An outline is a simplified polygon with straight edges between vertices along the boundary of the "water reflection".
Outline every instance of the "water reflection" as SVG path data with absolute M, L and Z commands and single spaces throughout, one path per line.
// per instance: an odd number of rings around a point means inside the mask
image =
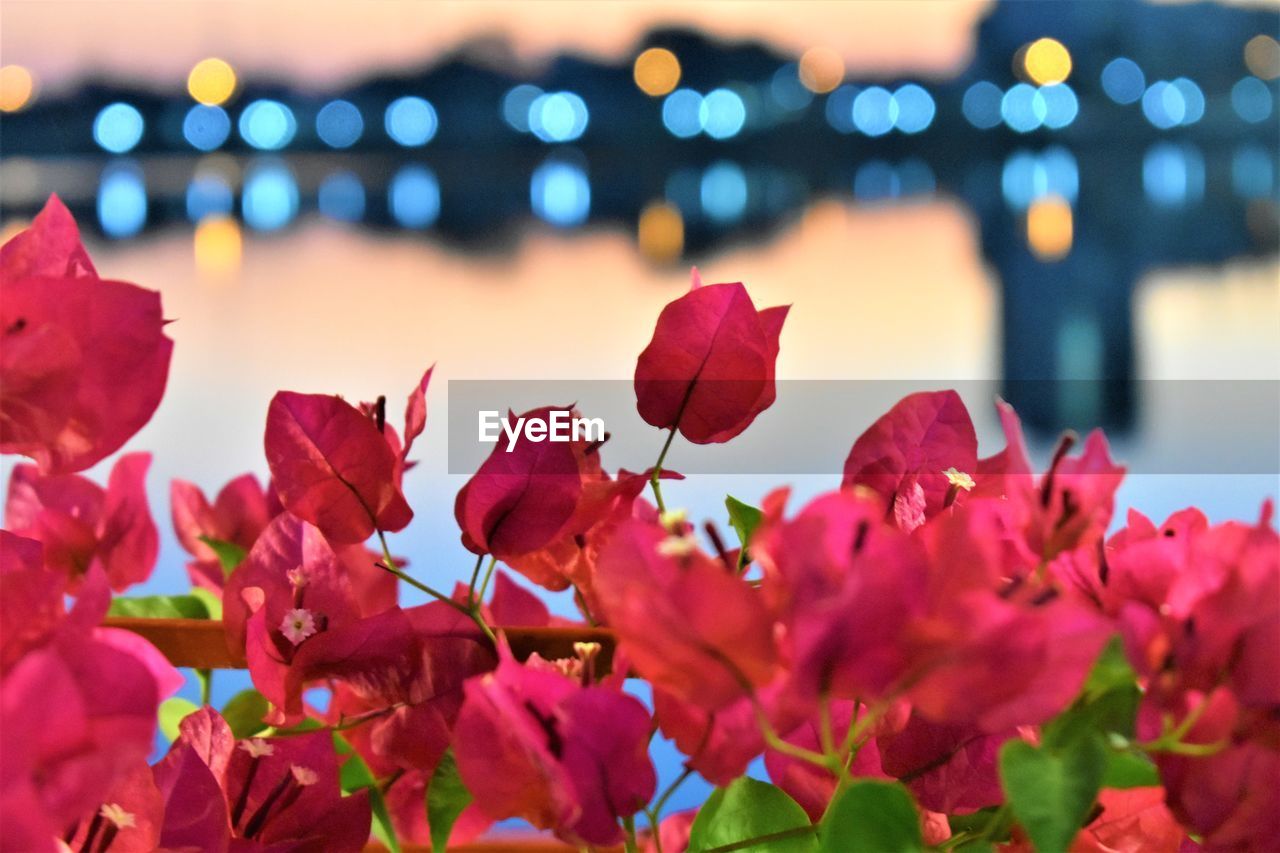
M 591 191 L 586 172 L 579 165 L 559 160 L 549 160 L 535 170 L 530 183 L 530 202 L 534 213 L 544 221 L 560 227 L 570 227 L 582 224 L 590 213 Z
M 109 237 L 118 238 L 130 237 L 141 231 L 147 220 L 148 199 L 141 169 L 130 161 L 112 162 L 103 172 L 99 185 L 97 199 L 98 220 L 103 232 Z
M 434 224 L 440 214 L 441 205 L 439 184 L 434 172 L 425 166 L 411 164 L 400 169 L 393 178 L 388 193 L 388 203 L 392 216 L 401 227 L 412 229 L 425 229 Z
M 252 164 L 246 173 L 242 197 L 242 214 L 247 224 L 260 231 L 270 231 L 282 228 L 290 223 L 298 213 L 299 203 L 298 187 L 292 173 L 284 163 L 277 161 L 263 161 Z

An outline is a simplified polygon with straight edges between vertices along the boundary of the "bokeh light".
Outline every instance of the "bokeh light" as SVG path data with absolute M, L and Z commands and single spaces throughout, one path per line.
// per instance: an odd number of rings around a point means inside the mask
M 1240 117 L 1247 122 L 1256 124 L 1265 121 L 1270 117 L 1273 107 L 1273 95 L 1264 82 L 1255 77 L 1247 77 L 1238 81 L 1231 90 L 1231 100 L 1233 108 Z
M 544 142 L 555 143 L 577 140 L 584 133 L 589 123 L 589 111 L 583 99 L 573 92 L 562 91 L 540 95 L 530 104 L 528 121 L 530 129 L 537 138 Z
M 558 227 L 570 227 L 582 224 L 589 214 L 591 197 L 589 180 L 584 170 L 576 164 L 557 160 L 552 160 L 541 164 L 532 176 L 530 184 L 530 200 L 533 211 L 540 218 Z
M 1125 57 L 1119 57 L 1110 61 L 1103 69 L 1101 76 L 1101 83 L 1106 94 L 1115 103 L 1123 105 L 1131 104 L 1141 99 L 1146 88 L 1145 74 L 1135 61 Z
M 193 242 L 194 253 L 197 269 L 203 274 L 213 276 L 226 276 L 238 270 L 241 263 L 243 247 L 243 240 L 240 226 L 233 218 L 223 215 L 214 215 L 202 219 L 195 228 Z
M 775 103 L 784 110 L 792 112 L 802 110 L 811 103 L 814 94 L 800 80 L 798 64 L 793 62 L 785 64 L 776 71 L 770 81 L 769 92 Z
M 365 190 L 360 180 L 354 173 L 344 170 L 328 175 L 319 186 L 317 196 L 317 207 L 322 215 L 341 222 L 356 222 L 362 219 L 365 213 L 366 201 Z
M 35 79 L 28 69 L 20 65 L 11 64 L 0 67 L 0 112 L 16 112 L 30 105 L 33 100 L 35 89 Z
M 231 119 L 221 107 L 196 104 L 187 111 L 183 123 L 183 136 L 190 145 L 201 151 L 212 151 L 221 146 L 229 137 L 231 130 Z
M 1243 198 L 1252 199 L 1267 198 L 1271 193 L 1275 179 L 1276 165 L 1275 156 L 1259 146 L 1247 145 L 1236 151 L 1232 159 L 1232 186 L 1235 193 Z
M 1183 102 L 1183 117 L 1180 123 L 1184 125 L 1190 125 L 1196 123 L 1203 117 L 1205 109 L 1205 97 L 1199 86 L 1193 81 L 1184 77 L 1180 77 L 1173 80 L 1170 84 L 1181 95 Z
M 684 240 L 684 225 L 683 218 L 678 208 L 668 202 L 658 201 L 645 206 L 640 215 L 637 228 L 637 244 L 642 255 L 654 263 L 663 264 L 674 262 L 680 258 L 683 252 Z
M 1023 55 L 1023 70 L 1030 81 L 1039 85 L 1049 85 L 1061 83 L 1068 79 L 1072 69 L 1072 59 L 1066 47 L 1056 39 L 1045 37 L 1033 42 L 1027 46 Z
M 702 95 L 692 89 L 684 88 L 676 91 L 667 96 L 663 102 L 662 115 L 664 125 L 670 133 L 679 138 L 692 138 L 702 131 Z
M 242 191 L 241 205 L 243 219 L 253 228 L 260 231 L 270 231 L 284 227 L 292 221 L 298 212 L 299 198 L 297 185 L 293 175 L 284 164 L 274 161 L 251 165 L 246 175 Z
M 1066 200 L 1057 196 L 1050 195 L 1038 199 L 1031 204 L 1026 213 L 1026 237 L 1029 248 L 1036 257 L 1043 261 L 1059 260 L 1069 254 L 1073 243 L 1074 229 L 1072 208 Z
M 646 94 L 653 97 L 663 96 L 672 92 L 678 84 L 681 77 L 681 66 L 675 54 L 665 48 L 653 47 L 642 52 L 636 59 L 633 66 L 633 77 L 637 86 Z
M 892 129 L 898 117 L 898 106 L 892 94 L 884 87 L 874 86 L 866 89 L 858 94 L 854 101 L 852 117 L 857 129 L 868 136 L 875 137 L 884 135 Z
M 1198 149 L 1191 146 L 1165 142 L 1154 145 L 1146 152 L 1143 162 L 1143 182 L 1144 192 L 1149 201 L 1159 207 L 1172 208 L 1181 207 L 1198 202 L 1203 198 L 1205 186 L 1205 170 L 1203 156 Z
M 195 176 L 188 185 L 185 195 L 186 216 L 193 222 L 198 222 L 210 216 L 231 214 L 234 207 L 234 196 L 232 188 L 221 175 L 206 172 Z
M 1165 130 L 1181 124 L 1187 116 L 1187 106 L 1182 92 L 1168 81 L 1158 80 L 1149 86 L 1142 98 L 1143 113 L 1151 124 L 1159 129 Z
M 431 103 L 422 98 L 414 96 L 404 96 L 391 102 L 386 109 L 384 117 L 384 127 L 389 137 L 403 147 L 420 147 L 426 145 L 436 134 L 438 127 L 437 113 Z
M 190 96 L 199 103 L 208 106 L 219 106 L 225 104 L 236 91 L 237 79 L 234 69 L 225 61 L 214 56 L 200 61 L 192 68 L 188 76 L 187 87 Z
M 1025 83 L 1020 83 L 1011 87 L 1004 95 L 1001 102 L 1001 114 L 1007 126 L 1019 133 L 1027 133 L 1037 129 L 1042 125 L 1047 114 L 1047 105 L 1043 96 L 1038 88 Z
M 728 224 L 736 221 L 744 215 L 748 199 L 748 186 L 746 176 L 739 165 L 730 161 L 720 161 L 708 167 L 702 176 L 700 184 L 700 201 L 703 212 L 712 221 L 721 224 Z
M 935 103 L 931 95 L 921 86 L 908 83 L 896 89 L 893 94 L 893 100 L 897 108 L 895 125 L 899 131 L 909 134 L 919 133 L 929 127 L 936 113 Z
M 901 183 L 897 172 L 888 162 L 881 160 L 870 160 L 859 167 L 855 175 L 853 189 L 855 197 L 859 202 L 872 203 L 887 201 L 898 197 L 901 192 Z
M 980 81 L 971 85 L 966 91 L 962 100 L 962 110 L 965 117 L 975 128 L 986 130 L 998 126 L 1002 120 L 1001 105 L 1004 93 L 998 86 L 989 81 Z
M 1280 42 L 1270 34 L 1258 34 L 1247 42 L 1244 49 L 1244 61 L 1251 74 L 1265 80 L 1273 80 L 1280 77 Z
M 292 141 L 296 133 L 297 127 L 293 112 L 281 102 L 268 99 L 253 100 L 240 114 L 238 122 L 238 130 L 242 139 L 255 149 L 271 151 L 282 149 Z
M 726 88 L 719 88 L 710 92 L 702 99 L 699 109 L 700 124 L 708 136 L 721 140 L 733 137 L 741 130 L 746 120 L 746 109 L 742 98 L 735 92 Z
M 424 229 L 433 225 L 440 215 L 441 199 L 438 179 L 432 170 L 422 165 L 411 164 L 401 168 L 392 179 L 388 192 L 388 205 L 393 217 L 401 227 L 412 229 Z
M 118 154 L 130 151 L 140 142 L 144 132 L 145 124 L 141 113 L 132 105 L 122 102 L 116 102 L 105 107 L 97 114 L 93 127 L 93 136 L 99 146 L 110 153 Z
M 849 84 L 845 84 L 833 91 L 827 98 L 825 106 L 825 116 L 829 124 L 841 134 L 852 134 L 856 129 L 852 116 L 853 104 L 860 91 L 859 87 Z
M 147 193 L 141 170 L 131 162 L 111 163 L 103 172 L 98 188 L 97 203 L 97 212 L 100 225 L 105 235 L 117 239 L 130 237 L 138 233 L 146 223 L 148 210 Z
M 1079 192 L 1079 168 L 1074 156 L 1064 147 L 1052 146 L 1037 154 L 1027 151 L 1016 151 L 1007 158 L 1002 168 L 1001 181 L 1001 191 L 1009 207 L 1014 210 L 1025 210 L 1037 199 L 1049 196 L 1056 196 L 1074 204 Z
M 328 102 L 318 113 L 315 122 L 317 134 L 326 145 L 336 149 L 348 148 L 356 143 L 363 134 L 364 122 L 359 109 L 349 101 L 339 99 Z
M 1077 97 L 1069 85 L 1063 83 L 1041 87 L 1038 93 L 1044 104 L 1045 110 L 1043 120 L 1043 125 L 1051 129 L 1061 129 L 1071 124 L 1077 116 L 1079 108 Z
M 539 97 L 544 94 L 542 89 L 534 85 L 528 84 L 519 84 L 510 89 L 502 99 L 502 115 L 504 120 L 514 129 L 522 133 L 528 133 L 530 129 L 529 118 L 531 105 Z
M 845 63 L 840 54 L 830 47 L 817 46 L 809 49 L 802 55 L 798 67 L 798 74 L 801 84 L 811 92 L 819 94 L 831 93 L 843 80 L 845 75 Z

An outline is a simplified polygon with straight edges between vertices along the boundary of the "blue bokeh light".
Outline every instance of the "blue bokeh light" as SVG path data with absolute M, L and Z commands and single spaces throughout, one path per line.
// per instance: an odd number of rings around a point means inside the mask
M 414 96 L 405 96 L 392 101 L 388 106 L 384 115 L 384 127 L 389 137 L 398 144 L 405 147 L 422 147 L 433 139 L 438 129 L 438 118 L 435 110 L 431 103 L 422 98 Z
M 857 86 L 850 84 L 843 84 L 829 94 L 825 104 L 825 116 L 828 122 L 834 129 L 843 134 L 852 134 L 856 129 L 852 116 L 853 104 L 860 90 Z
M 1246 199 L 1265 198 L 1271 194 L 1275 179 L 1276 163 L 1274 156 L 1261 147 L 1250 145 L 1241 148 L 1234 153 L 1232 160 L 1232 186 L 1236 194 Z
M 276 151 L 289 144 L 295 136 L 297 127 L 293 112 L 281 102 L 263 99 L 254 101 L 245 108 L 239 117 L 238 126 L 239 133 L 243 140 L 251 146 L 260 150 Z
M 1168 81 L 1157 80 L 1148 87 L 1142 98 L 1142 107 L 1144 115 L 1153 126 L 1162 130 L 1170 129 L 1182 123 L 1187 115 L 1186 103 L 1182 93 Z
M 148 206 L 146 189 L 141 170 L 131 162 L 110 164 L 102 173 L 97 196 L 97 214 L 103 232 L 113 238 L 126 238 L 138 233 L 146 223 Z
M 299 198 L 297 185 L 293 175 L 285 165 L 274 161 L 252 165 L 246 175 L 242 192 L 241 206 L 244 221 L 256 230 L 267 231 L 279 229 L 291 222 L 298 212 Z
M 1196 123 L 1203 117 L 1205 110 L 1205 97 L 1199 86 L 1193 81 L 1184 77 L 1173 79 L 1170 85 L 1181 95 L 1184 107 L 1184 112 L 1181 125 L 1190 125 Z
M 339 171 L 327 176 L 318 188 L 317 205 L 321 214 L 335 220 L 345 222 L 357 222 L 364 216 L 366 201 L 365 190 L 358 177 L 350 171 Z
M 515 86 L 507 92 L 502 101 L 502 117 L 512 128 L 522 133 L 530 132 L 529 116 L 532 103 L 539 97 L 544 94 L 542 89 L 534 85 L 528 84 L 520 84 Z
M 901 192 L 901 184 L 898 173 L 888 162 L 881 160 L 871 160 L 861 165 L 855 175 L 853 191 L 857 201 L 874 203 L 897 198 Z
M 183 135 L 187 142 L 199 151 L 211 151 L 219 147 L 227 140 L 231 130 L 231 119 L 221 107 L 198 104 L 191 107 L 185 115 L 183 123 Z
M 589 123 L 589 111 L 583 99 L 573 92 L 562 91 L 540 95 L 530 104 L 528 119 L 530 129 L 537 138 L 544 142 L 554 143 L 572 141 L 582 136 Z
M 793 62 L 785 64 L 777 70 L 771 79 L 769 87 L 770 94 L 775 102 L 785 111 L 796 111 L 806 108 L 811 102 L 814 94 L 800 81 L 798 64 Z
M 708 93 L 702 100 L 700 107 L 700 120 L 705 133 L 715 139 L 728 139 L 738 134 L 746 122 L 746 107 L 741 97 L 735 92 L 726 88 L 718 88 Z
M 899 112 L 897 103 L 891 93 L 883 87 L 873 86 L 859 93 L 854 100 L 852 118 L 857 129 L 868 136 L 877 137 L 888 133 L 893 127 L 898 118 Z
M 1043 101 L 1045 109 L 1043 121 L 1044 126 L 1054 130 L 1063 128 L 1071 124 L 1077 118 L 1079 107 L 1078 100 L 1073 90 L 1065 83 L 1041 87 L 1038 93 Z
M 909 134 L 919 133 L 929 127 L 936 113 L 936 107 L 933 97 L 921 86 L 909 83 L 899 87 L 893 94 L 893 100 L 897 107 L 895 125 L 899 131 Z
M 231 214 L 234 206 L 234 194 L 232 188 L 224 178 L 215 174 L 197 174 L 188 185 L 185 196 L 186 213 L 189 220 L 196 223 L 207 216 Z
M 349 101 L 337 99 L 328 103 L 318 112 L 315 123 L 317 134 L 326 145 L 336 149 L 343 149 L 352 146 L 361 138 L 364 128 L 363 118 L 358 108 Z
M 1076 202 L 1079 190 L 1079 175 L 1077 161 L 1068 150 L 1059 146 L 1052 146 L 1037 154 L 1023 150 L 1015 152 L 1008 157 L 1002 169 L 1001 190 L 1007 204 L 1015 211 L 1026 210 L 1036 199 L 1048 196 L 1057 196 L 1070 203 Z
M 721 224 L 727 224 L 738 220 L 745 214 L 748 198 L 748 186 L 745 173 L 739 165 L 730 161 L 720 161 L 709 166 L 703 174 L 700 183 L 700 201 L 702 209 L 708 219 Z
M 1205 186 L 1205 173 L 1203 155 L 1194 147 L 1165 142 L 1153 145 L 1144 156 L 1143 167 L 1143 185 L 1146 196 L 1154 205 L 1162 207 L 1180 207 L 1200 201 L 1203 197 Z
M 570 227 L 582 224 L 590 212 L 591 192 L 587 173 L 576 164 L 558 160 L 552 160 L 542 164 L 533 173 L 530 184 L 530 200 L 533 211 L 540 218 L 558 227 Z
M 975 128 L 986 130 L 998 126 L 1002 120 L 1001 104 L 1004 94 L 1002 90 L 992 82 L 980 81 L 971 85 L 965 92 L 962 102 L 962 110 L 965 117 Z
M 1236 82 L 1231 91 L 1231 102 L 1236 113 L 1247 122 L 1257 124 L 1269 119 L 1273 109 L 1273 95 L 1265 83 L 1256 77 L 1246 77 Z
M 1010 88 L 1004 95 L 1001 102 L 1001 115 L 1007 126 L 1019 133 L 1028 133 L 1041 127 L 1047 114 L 1047 105 L 1044 97 L 1038 88 L 1025 83 L 1019 83 Z
M 682 88 L 673 92 L 664 99 L 662 110 L 663 123 L 669 132 L 679 138 L 692 138 L 702 131 L 702 95 L 692 89 Z
M 99 146 L 110 153 L 119 154 L 132 150 L 140 141 L 144 133 L 145 123 L 141 113 L 132 105 L 122 102 L 116 102 L 105 107 L 97 114 L 93 126 L 93 136 Z
M 438 218 L 441 208 L 441 197 L 438 179 L 433 171 L 423 165 L 411 164 L 400 169 L 393 178 L 388 190 L 388 205 L 394 219 L 403 227 L 411 229 L 424 229 L 433 225 Z
M 1114 59 L 1105 66 L 1101 75 L 1101 81 L 1104 92 L 1115 103 L 1123 105 L 1131 104 L 1141 99 L 1146 88 L 1145 74 L 1136 62 L 1126 57 L 1119 57 Z

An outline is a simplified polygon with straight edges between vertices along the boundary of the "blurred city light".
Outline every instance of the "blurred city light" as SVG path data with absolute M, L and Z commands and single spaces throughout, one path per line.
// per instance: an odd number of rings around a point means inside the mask
M 249 168 L 244 181 L 241 203 L 243 220 L 258 231 L 269 231 L 281 228 L 291 222 L 298 212 L 299 198 L 297 184 L 292 174 L 286 166 L 275 161 L 254 164 Z
M 1004 95 L 1001 102 L 1001 114 L 1007 126 L 1019 133 L 1027 133 L 1037 129 L 1042 125 L 1047 114 L 1047 105 L 1044 97 L 1038 88 L 1025 83 L 1020 83 L 1011 87 Z
M 1119 57 L 1110 61 L 1102 70 L 1101 81 L 1104 91 L 1111 100 L 1118 104 L 1124 105 L 1131 104 L 1141 99 L 1146 88 L 1145 76 L 1141 68 L 1133 61 L 1125 57 Z
M 1232 157 L 1232 185 L 1235 193 L 1244 198 L 1255 199 L 1268 197 L 1272 192 L 1275 179 L 1276 163 L 1274 153 L 1270 154 L 1260 147 L 1251 145 L 1240 148 Z
M 1062 198 L 1054 195 L 1049 195 L 1035 200 L 1028 208 L 1025 221 L 1027 243 L 1033 254 L 1040 260 L 1053 261 L 1061 259 L 1069 253 L 1073 242 L 1073 212 L 1070 204 Z
M 106 236 L 119 239 L 132 236 L 139 232 L 146 223 L 148 207 L 147 194 L 141 170 L 131 162 L 110 163 L 103 171 L 99 185 L 97 199 L 97 212 L 100 225 Z
M 655 97 L 667 95 L 675 89 L 681 77 L 681 66 L 675 54 L 665 48 L 653 47 L 642 52 L 636 59 L 633 66 L 633 77 L 637 86 L 646 94 Z
M 359 110 L 355 105 L 345 100 L 338 99 L 329 102 L 318 112 L 315 122 L 317 134 L 326 145 L 336 149 L 348 148 L 356 143 L 363 134 L 364 122 Z
M 425 166 L 411 164 L 401 168 L 392 179 L 388 192 L 388 205 L 393 217 L 401 227 L 417 230 L 431 227 L 439 217 L 441 206 L 439 182 L 434 172 Z
M 703 174 L 700 183 L 700 201 L 703 212 L 712 221 L 722 224 L 734 223 L 744 215 L 748 198 L 748 186 L 746 176 L 741 167 L 730 161 L 720 161 L 709 166 Z
M 871 160 L 861 165 L 855 174 L 853 190 L 857 201 L 872 203 L 897 198 L 901 193 L 901 184 L 896 170 L 884 160 Z
M 193 241 L 194 253 L 197 269 L 205 275 L 224 276 L 237 270 L 241 264 L 243 241 L 240 225 L 233 219 L 224 215 L 213 215 L 200 220 L 195 229 Z
M 140 112 L 130 104 L 117 102 L 104 107 L 97 115 L 93 127 L 93 136 L 99 146 L 110 153 L 118 154 L 128 152 L 138 144 L 144 132 L 144 121 Z
M 804 109 L 812 102 L 813 94 L 801 81 L 797 63 L 787 63 L 778 69 L 771 78 L 769 89 L 771 97 L 782 108 L 787 111 L 796 111 Z
M 897 115 L 895 119 L 895 125 L 899 131 L 909 134 L 919 133 L 929 127 L 936 113 L 936 107 L 932 96 L 920 86 L 915 84 L 905 84 L 894 91 L 893 100 L 897 108 Z
M 1205 100 L 1202 90 L 1194 81 L 1184 77 L 1180 77 L 1173 80 L 1170 84 L 1181 95 L 1184 106 L 1184 113 L 1180 125 L 1190 125 L 1195 123 L 1203 117 L 1205 109 Z
M 530 129 L 537 138 L 544 142 L 558 143 L 576 140 L 585 132 L 589 122 L 589 112 L 583 99 L 573 92 L 563 91 L 540 95 L 530 104 L 528 121 Z
M 1244 50 L 1244 58 L 1246 66 L 1253 75 L 1264 80 L 1273 80 L 1280 77 L 1280 43 L 1272 35 L 1264 34 L 1259 34 L 1250 39 L 1246 44 Z
M 1203 198 L 1205 185 L 1205 173 L 1203 157 L 1198 150 L 1190 146 L 1170 143 L 1158 143 L 1150 148 L 1144 157 L 1143 166 L 1143 186 L 1146 197 L 1154 204 L 1161 207 L 1179 207 L 1198 202 Z
M 1067 83 L 1042 86 L 1038 93 L 1043 101 L 1045 108 L 1043 122 L 1044 126 L 1053 129 L 1061 129 L 1071 124 L 1078 115 L 1078 101 L 1074 92 Z
M 188 185 L 185 195 L 186 216 L 193 222 L 198 222 L 212 215 L 229 215 L 234 209 L 234 196 L 231 186 L 220 175 L 207 173 L 203 174 L 198 173 Z
M 363 218 L 366 205 L 365 190 L 358 177 L 350 171 L 339 171 L 327 176 L 319 186 L 317 197 L 317 207 L 322 215 L 341 222 L 357 222 Z
M 664 264 L 678 260 L 683 253 L 684 239 L 684 223 L 679 209 L 667 202 L 657 201 L 645 206 L 640 215 L 637 228 L 637 243 L 641 254 L 654 263 Z
M 962 102 L 962 110 L 965 117 L 975 128 L 986 130 L 998 126 L 1002 120 L 1002 100 L 1005 94 L 998 86 L 988 81 L 980 81 L 971 85 L 965 92 Z
M 1148 87 L 1142 98 L 1143 113 L 1151 124 L 1159 129 L 1169 129 L 1182 123 L 1187 114 L 1186 103 L 1182 93 L 1168 81 L 1157 80 Z
M 437 113 L 431 103 L 422 98 L 414 96 L 404 96 L 391 102 L 386 109 L 384 117 L 384 126 L 389 137 L 403 147 L 420 147 L 426 145 L 436 134 L 438 127 Z
M 882 136 L 891 130 L 898 118 L 899 110 L 893 95 L 884 87 L 874 86 L 861 91 L 854 100 L 852 116 L 853 121 L 858 130 L 871 137 Z
M 1256 77 L 1245 77 L 1238 81 L 1231 90 L 1231 100 L 1233 108 L 1240 117 L 1247 122 L 1255 124 L 1261 123 L 1270 117 L 1273 107 L 1273 96 L 1266 84 Z
M 702 99 L 699 109 L 699 121 L 704 131 L 714 139 L 726 139 L 735 136 L 742 128 L 746 120 L 746 110 L 742 98 L 735 92 L 726 88 L 719 88 L 710 92 Z
M 514 129 L 522 133 L 530 133 L 530 107 L 537 98 L 544 94 L 542 88 L 529 84 L 520 84 L 515 86 L 507 92 L 502 101 L 502 114 L 505 121 Z
M 834 90 L 827 98 L 825 106 L 825 115 L 828 122 L 834 129 L 843 134 L 850 134 L 856 131 L 852 116 L 854 102 L 861 89 L 851 84 L 845 84 Z
M 1055 39 L 1046 37 L 1036 40 L 1027 46 L 1023 55 L 1023 70 L 1030 81 L 1041 86 L 1061 83 L 1068 79 L 1072 69 L 1072 60 L 1069 52 L 1063 44 Z
M 193 67 L 188 76 L 187 87 L 190 96 L 199 103 L 208 106 L 220 106 L 227 102 L 236 91 L 237 78 L 233 68 L 225 60 L 210 57 L 200 61 Z
M 679 138 L 692 138 L 702 131 L 702 109 L 703 97 L 693 89 L 684 88 L 676 91 L 667 96 L 663 102 L 662 115 L 664 125 L 670 133 Z
M 294 139 L 297 127 L 293 112 L 284 104 L 274 100 L 262 99 L 251 102 L 240 115 L 238 122 L 238 130 L 242 139 L 251 146 L 260 150 L 272 151 L 282 149 Z
M 1004 163 L 1001 176 L 1001 190 L 1007 204 L 1014 210 L 1024 210 L 1039 198 L 1054 196 L 1074 204 L 1079 190 L 1079 177 L 1078 166 L 1074 157 L 1067 149 L 1059 146 L 1051 146 L 1038 154 L 1026 151 L 1017 151 L 1010 155 Z
M 196 104 L 187 111 L 183 123 L 183 136 L 190 145 L 201 151 L 211 151 L 221 146 L 229 137 L 231 130 L 231 119 L 221 107 Z
M 819 46 L 808 49 L 802 56 L 798 66 L 798 76 L 802 85 L 812 93 L 825 94 L 831 92 L 842 82 L 845 75 L 845 65 L 842 56 L 830 47 Z
M 591 195 L 589 182 L 585 172 L 579 165 L 559 160 L 552 160 L 544 163 L 535 170 L 530 183 L 530 200 L 533 211 L 541 219 L 559 227 L 571 227 L 583 223 L 589 214 Z
M 30 71 L 21 65 L 11 64 L 0 67 L 0 112 L 16 112 L 31 104 L 35 89 L 35 81 Z

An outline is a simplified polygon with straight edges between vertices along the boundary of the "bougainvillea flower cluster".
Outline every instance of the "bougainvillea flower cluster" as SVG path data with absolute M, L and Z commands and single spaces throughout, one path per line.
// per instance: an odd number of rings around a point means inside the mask
M 786 307 L 757 310 L 743 285 L 700 283 L 662 310 L 633 377 L 640 418 L 657 429 L 654 466 L 641 474 L 606 468 L 606 441 L 535 442 L 525 436 L 492 453 L 458 492 L 454 508 L 463 546 L 476 560 L 468 582 L 440 590 L 432 560 L 394 557 L 388 538 L 414 519 L 403 488 L 411 449 L 425 434 L 430 369 L 410 392 L 399 431 L 387 422 L 385 398 L 356 405 L 333 395 L 280 391 L 265 412 L 264 448 L 270 481 L 239 475 L 210 498 L 193 482 L 171 483 L 172 520 L 195 590 L 191 596 L 122 596 L 156 565 L 157 531 L 146 500 L 146 453 L 119 455 L 103 486 L 77 472 L 111 455 L 149 418 L 163 389 L 170 351 L 157 294 L 97 276 L 66 209 L 54 198 L 30 228 L 3 248 L 2 448 L 36 460 L 13 466 L 0 542 L 0 845 L 19 850 L 360 850 L 368 843 L 461 844 L 514 817 L 575 847 L 661 851 L 732 849 L 1089 851 L 1278 850 L 1280 835 L 1280 546 L 1269 501 L 1256 521 L 1216 523 L 1190 508 L 1158 524 L 1136 511 L 1112 518 L 1123 470 L 1101 433 L 1064 437 L 1045 466 L 1032 465 L 1016 413 L 997 400 L 1006 447 L 982 456 L 969 410 L 955 391 L 912 393 L 851 440 L 841 483 L 803 503 L 782 486 L 750 503 L 725 501 L 734 543 L 663 499 L 680 477 L 663 467 L 677 433 L 693 445 L 732 441 L 773 403 Z M 253 685 L 219 709 L 168 699 L 183 679 L 142 636 L 102 624 L 106 613 L 188 615 L 194 605 L 220 620 L 229 652 L 245 659 Z M 718 787 L 699 808 L 668 813 L 674 789 L 695 773 Z M 649 749 L 664 737 L 684 756 L 684 773 L 662 788 Z M 515 578 L 571 595 L 581 618 L 553 618 L 545 602 Z M 530 651 L 527 640 L 555 628 L 577 640 Z M 401 605 L 401 583 L 429 596 L 428 604 Z M 170 746 L 153 755 L 158 715 Z M 550 404 L 524 417 L 578 412 Z

